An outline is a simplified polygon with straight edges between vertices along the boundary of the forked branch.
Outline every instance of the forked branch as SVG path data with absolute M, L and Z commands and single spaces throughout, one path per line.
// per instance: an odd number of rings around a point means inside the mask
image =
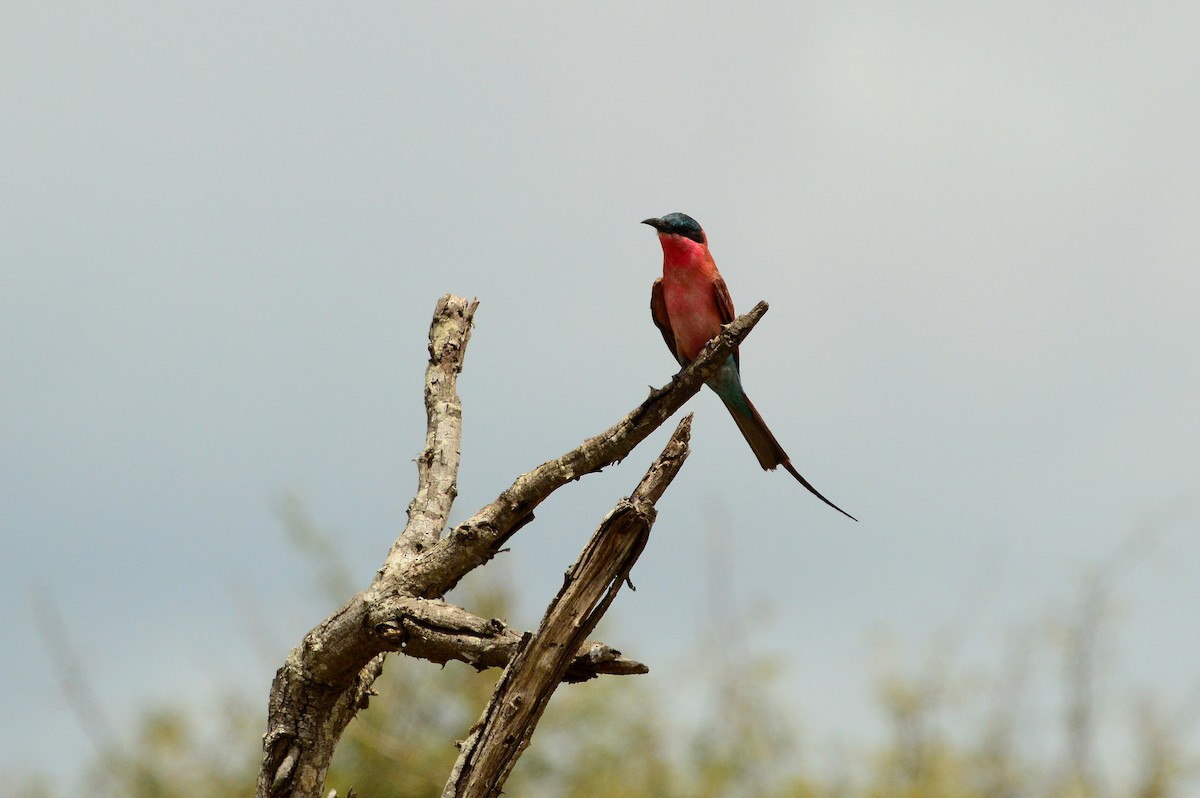
M 526 637 L 494 690 L 492 698 L 468 738 L 443 793 L 443 798 L 490 798 L 501 794 L 502 787 L 522 751 L 526 748 L 550 698 L 568 670 L 574 652 L 606 612 L 646 544 L 656 513 L 654 505 L 687 458 L 692 416 L 683 418 L 668 444 L 630 498 L 620 501 L 603 521 L 571 569 L 557 597 L 551 602 L 536 633 Z
M 408 521 L 370 585 L 310 631 L 278 671 L 272 686 L 257 794 L 260 798 L 318 798 L 339 736 L 365 702 L 387 652 L 398 651 L 439 662 L 457 659 L 479 668 L 504 666 L 516 656 L 522 636 L 498 620 L 481 618 L 439 599 L 468 572 L 488 561 L 521 526 L 531 520 L 534 509 L 559 487 L 619 461 L 675 412 L 715 373 L 768 309 L 762 302 L 727 326 L 690 365 L 645 400 L 617 424 L 564 455 L 518 477 L 499 497 L 442 537 L 454 498 L 460 453 L 462 408 L 456 387 L 478 302 L 448 295 L 439 300 L 430 329 L 430 359 L 426 374 L 427 440 L 418 462 L 418 489 L 408 512 Z M 576 681 L 602 674 L 644 673 L 646 668 L 602 643 L 588 642 L 576 630 L 554 667 L 554 681 Z M 638 530 L 671 478 L 653 479 L 655 469 L 674 475 L 661 458 L 628 505 L 620 504 L 610 517 Z M 638 538 L 630 531 L 613 539 Z

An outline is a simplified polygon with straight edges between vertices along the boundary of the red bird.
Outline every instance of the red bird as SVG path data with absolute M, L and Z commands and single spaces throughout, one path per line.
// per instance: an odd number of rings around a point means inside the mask
M 721 327 L 736 318 L 732 301 L 708 247 L 705 232 L 694 219 L 684 213 L 672 213 L 660 218 L 647 219 L 642 222 L 656 229 L 664 252 L 663 277 L 654 281 L 651 298 L 652 316 L 668 347 L 682 367 L 695 359 L 707 343 L 721 332 Z M 821 494 L 793 467 L 787 454 L 775 438 L 742 388 L 737 350 L 707 384 L 721 398 L 764 470 L 782 466 L 816 497 L 853 520 L 857 520 Z

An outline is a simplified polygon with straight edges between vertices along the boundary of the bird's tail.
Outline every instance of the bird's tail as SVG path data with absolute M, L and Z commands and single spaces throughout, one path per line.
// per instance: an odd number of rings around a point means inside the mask
M 858 520 L 825 497 L 802 476 L 791 464 L 789 456 L 775 438 L 751 401 L 744 391 L 740 390 L 727 396 L 724 392 L 718 393 L 764 470 L 772 470 L 781 465 L 805 488 L 824 503 L 853 520 Z

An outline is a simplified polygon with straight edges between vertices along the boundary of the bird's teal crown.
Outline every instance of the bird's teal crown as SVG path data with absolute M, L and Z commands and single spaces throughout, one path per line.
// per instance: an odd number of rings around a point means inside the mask
M 643 222 L 653 227 L 661 233 L 679 235 L 702 244 L 706 244 L 706 238 L 703 230 L 697 221 L 688 215 L 680 212 L 675 212 L 656 219 L 648 219 Z

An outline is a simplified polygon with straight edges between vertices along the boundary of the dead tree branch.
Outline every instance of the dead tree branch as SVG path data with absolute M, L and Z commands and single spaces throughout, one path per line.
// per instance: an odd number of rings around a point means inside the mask
M 622 500 L 606 517 L 568 573 L 558 596 L 552 601 L 536 633 L 526 637 L 496 687 L 482 717 L 465 743 L 442 798 L 490 798 L 497 796 L 521 752 L 526 748 L 550 698 L 572 663 L 572 655 L 607 610 L 645 546 L 656 512 L 653 506 L 687 458 L 691 415 L 681 421 L 667 446 L 629 499 Z
M 506 666 L 517 650 L 523 636 L 499 619 L 485 619 L 444 601 L 395 595 L 381 601 L 373 608 L 368 622 L 381 638 L 391 643 L 391 649 L 441 664 L 453 660 L 461 661 L 478 669 Z M 649 672 L 646 666 L 623 656 L 620 652 L 603 643 L 589 642 L 579 646 L 564 681 L 573 682 L 584 681 L 600 675 L 629 675 Z
M 558 487 L 623 459 L 632 449 L 679 409 L 720 367 L 768 309 L 764 302 L 733 322 L 692 363 L 610 429 L 520 477 L 494 501 L 442 538 L 454 497 L 460 455 L 462 407 L 456 388 L 478 302 L 447 295 L 436 306 L 431 327 L 425 398 L 428 425 L 426 444 L 418 458 L 418 486 L 405 527 L 370 585 L 310 631 L 278 671 L 272 685 L 257 794 L 261 798 L 318 798 L 341 731 L 365 704 L 387 651 L 399 651 L 441 662 L 457 659 L 481 668 L 506 665 L 518 651 L 520 636 L 499 621 L 482 619 L 438 600 L 468 572 L 488 561 L 520 527 L 532 519 L 533 510 Z M 569 664 L 558 679 L 581 680 L 603 673 L 642 673 L 647 669 L 601 643 L 584 643 L 583 634 L 565 652 Z
M 530 520 L 534 509 L 555 490 L 566 484 L 621 460 L 697 392 L 706 380 L 711 378 L 767 311 L 768 303 L 761 302 L 725 327 L 722 334 L 708 344 L 698 357 L 666 386 L 652 391 L 649 397 L 617 424 L 564 455 L 522 475 L 494 501 L 460 524 L 420 559 L 402 579 L 405 588 L 414 595 L 435 597 L 443 595 L 471 570 L 487 562 L 519 527 Z

